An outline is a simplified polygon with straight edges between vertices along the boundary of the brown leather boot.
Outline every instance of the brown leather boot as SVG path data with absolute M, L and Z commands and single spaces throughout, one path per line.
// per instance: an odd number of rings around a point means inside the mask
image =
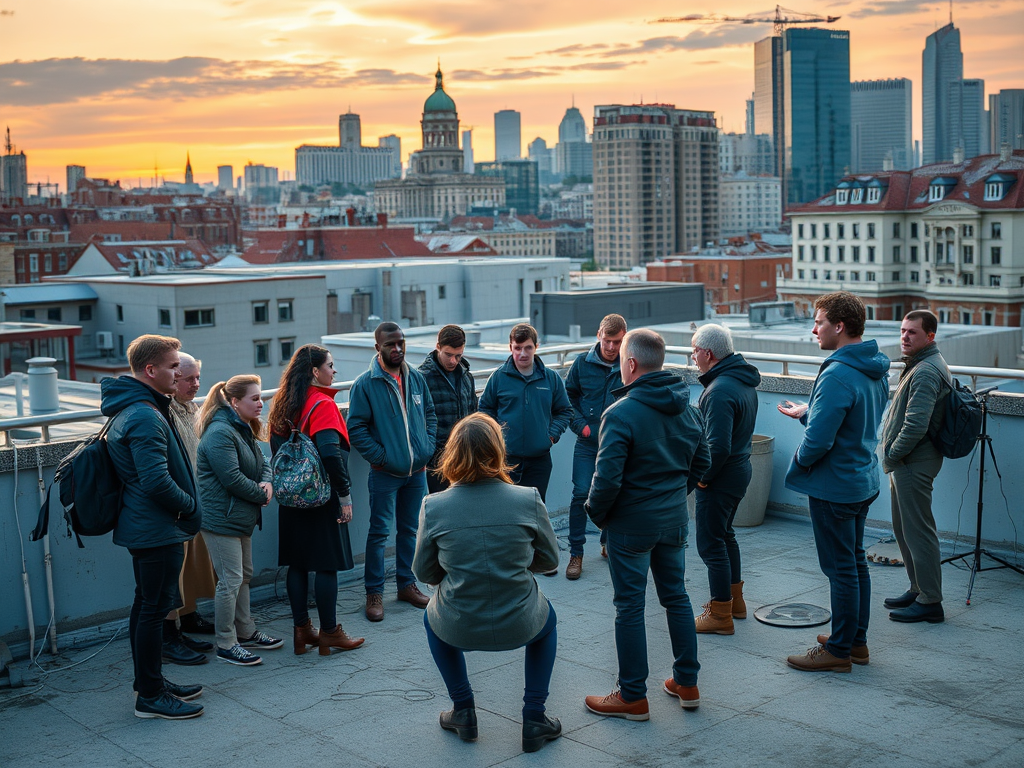
M 745 619 L 747 615 L 746 605 L 743 596 L 743 587 L 744 581 L 739 582 L 731 585 L 731 592 L 733 601 L 732 606 L 732 617 L 735 619 Z
M 343 651 L 351 650 L 360 647 L 364 642 L 364 637 L 354 638 L 348 636 L 339 624 L 333 631 L 329 632 L 322 630 L 319 635 L 319 654 L 322 656 L 329 656 L 333 647 Z
M 704 612 L 695 619 L 696 633 L 707 633 L 725 635 L 734 635 L 734 628 L 732 610 L 732 598 L 728 601 L 710 601 L 704 605 Z
M 306 622 L 302 625 L 293 627 L 294 654 L 299 655 L 306 653 L 308 645 L 314 647 L 319 645 L 319 635 L 317 629 L 312 626 L 311 619 L 307 618 Z

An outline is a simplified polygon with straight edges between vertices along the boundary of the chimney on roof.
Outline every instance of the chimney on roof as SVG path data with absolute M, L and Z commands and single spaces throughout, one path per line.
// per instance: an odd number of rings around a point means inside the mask
M 388 225 L 388 213 L 377 213 L 377 224 L 381 229 L 386 229 Z
M 954 148 L 953 155 L 953 164 L 960 164 L 964 162 L 965 158 L 965 152 L 963 146 L 959 146 Z
M 356 209 L 350 207 L 345 210 L 347 226 L 352 227 L 356 226 Z
M 1000 149 L 999 153 L 1001 162 L 1007 162 L 1011 158 L 1012 154 L 1011 146 L 1009 142 L 1003 141 L 1000 145 Z

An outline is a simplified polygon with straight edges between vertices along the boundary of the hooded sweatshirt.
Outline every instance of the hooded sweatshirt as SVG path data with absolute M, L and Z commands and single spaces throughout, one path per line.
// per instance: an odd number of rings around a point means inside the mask
M 697 405 L 704 419 L 705 435 L 711 458 L 711 466 L 704 474 L 702 482 L 710 486 L 718 480 L 724 485 L 728 483 L 734 469 L 742 470 L 745 475 L 751 450 L 751 440 L 755 426 L 758 404 L 756 388 L 761 382 L 759 371 L 738 353 L 733 353 L 720 361 L 698 379 L 704 388 Z
M 585 510 L 597 526 L 622 533 L 652 534 L 687 526 L 686 497 L 711 465 L 700 414 L 689 403 L 689 387 L 677 373 L 657 371 L 645 374 L 627 386 L 616 389 L 614 393 L 619 399 L 604 412 L 601 423 L 595 473 Z
M 853 504 L 869 500 L 879 492 L 879 471 L 876 453 L 878 428 L 889 396 L 887 375 L 891 362 L 879 349 L 874 339 L 844 346 L 833 352 L 822 365 L 812 388 L 808 409 L 801 421 L 806 427 L 803 439 L 791 463 L 785 482 L 787 488 L 826 501 Z
M 132 549 L 151 548 L 176 544 L 189 540 L 199 531 L 201 518 L 196 481 L 185 447 L 170 420 L 169 407 L 170 399 L 133 377 L 122 376 L 115 379 L 104 379 L 101 383 L 101 412 L 112 419 L 106 438 L 109 453 L 118 475 L 125 484 L 120 515 L 113 533 L 113 543 Z

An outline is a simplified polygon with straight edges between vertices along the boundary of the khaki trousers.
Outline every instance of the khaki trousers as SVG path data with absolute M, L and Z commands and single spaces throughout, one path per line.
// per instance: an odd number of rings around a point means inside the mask
M 911 590 L 918 593 L 917 601 L 923 604 L 942 603 L 941 556 L 936 526 L 931 508 L 933 481 L 942 467 L 942 457 L 930 460 L 898 465 L 889 476 L 890 482 L 892 520 L 894 533 L 906 566 Z

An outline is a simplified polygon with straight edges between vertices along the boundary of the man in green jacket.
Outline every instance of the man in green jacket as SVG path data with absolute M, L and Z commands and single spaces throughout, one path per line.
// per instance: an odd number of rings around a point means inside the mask
M 906 315 L 901 324 L 901 349 L 905 366 L 882 427 L 883 471 L 889 475 L 893 529 L 910 578 L 910 589 L 902 595 L 884 600 L 884 606 L 891 609 L 890 620 L 907 623 L 925 621 L 933 623 L 943 622 L 940 551 L 936 527 L 931 507 L 933 481 L 941 468 L 943 459 L 929 437 L 941 424 L 943 408 L 935 406 L 951 380 L 951 374 L 934 341 L 938 320 L 929 310 L 914 310 Z

